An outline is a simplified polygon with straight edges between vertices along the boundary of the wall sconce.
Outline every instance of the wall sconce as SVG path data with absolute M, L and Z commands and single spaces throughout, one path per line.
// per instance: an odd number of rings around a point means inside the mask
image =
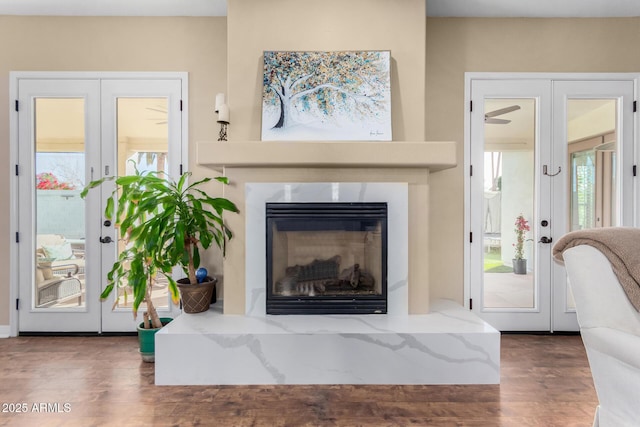
M 216 99 L 215 112 L 218 113 L 218 117 L 217 122 L 221 124 L 218 141 L 227 141 L 227 128 L 230 121 L 230 115 L 229 106 L 225 102 L 225 96 L 222 92 L 216 95 Z

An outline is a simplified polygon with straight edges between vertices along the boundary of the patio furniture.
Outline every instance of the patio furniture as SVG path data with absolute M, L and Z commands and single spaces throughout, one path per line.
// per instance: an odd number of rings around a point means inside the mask
M 39 308 L 52 306 L 72 299 L 77 297 L 78 305 L 82 305 L 82 293 L 83 283 L 77 275 L 79 269 L 77 264 L 61 264 L 54 267 L 52 261 L 42 261 L 37 263 L 36 272 L 36 301 L 35 305 Z
M 36 294 L 35 303 L 36 307 L 47 307 L 66 302 L 74 298 L 78 299 L 78 305 L 82 305 L 82 294 L 84 283 L 84 271 L 85 267 L 84 252 L 84 243 L 80 241 L 70 243 L 64 236 L 55 234 L 41 234 L 37 236 L 36 261 Z
M 36 255 L 39 262 L 44 261 L 50 261 L 56 275 L 61 276 L 65 276 L 77 274 L 84 275 L 85 262 L 84 257 L 84 244 L 82 240 L 74 240 L 72 244 L 65 236 L 57 234 L 38 234 L 36 241 Z M 66 269 L 57 268 L 66 265 Z

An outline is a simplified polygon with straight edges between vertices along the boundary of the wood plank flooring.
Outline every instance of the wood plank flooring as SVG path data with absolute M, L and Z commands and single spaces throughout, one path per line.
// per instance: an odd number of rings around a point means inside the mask
M 138 357 L 136 337 L 25 337 L 0 339 L 0 405 L 0 426 L 270 426 L 583 426 L 590 426 L 597 401 L 583 345 L 579 336 L 503 335 L 502 340 L 501 385 L 401 386 L 154 386 L 154 365 L 142 363 Z M 18 414 L 16 403 L 27 411 Z

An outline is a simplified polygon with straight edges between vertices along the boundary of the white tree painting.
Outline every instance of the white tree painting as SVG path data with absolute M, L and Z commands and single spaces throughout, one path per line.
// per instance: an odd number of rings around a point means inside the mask
M 392 140 L 390 97 L 390 51 L 301 52 L 266 51 L 264 57 L 262 124 L 262 140 L 297 140 L 301 141 L 338 140 L 388 141 Z

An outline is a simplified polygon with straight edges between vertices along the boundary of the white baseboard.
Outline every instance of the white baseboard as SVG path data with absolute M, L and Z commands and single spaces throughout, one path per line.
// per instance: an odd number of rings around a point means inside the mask
M 8 325 L 0 325 L 0 338 L 8 338 L 10 335 L 10 326 Z

